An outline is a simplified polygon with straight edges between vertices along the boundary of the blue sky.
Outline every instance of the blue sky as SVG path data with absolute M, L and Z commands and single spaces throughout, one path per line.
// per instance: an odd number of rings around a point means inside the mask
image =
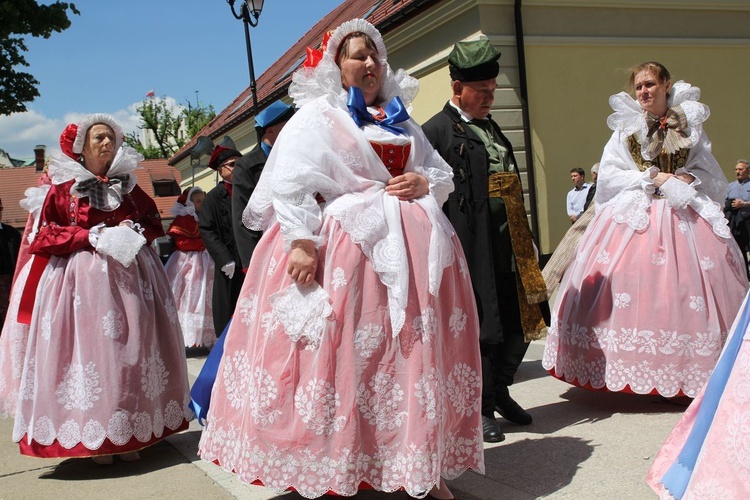
M 30 65 L 27 70 L 39 80 L 40 97 L 27 105 L 29 112 L 0 117 L 0 147 L 14 158 L 32 157 L 35 144 L 46 144 L 48 153 L 58 148 L 58 136 L 67 123 L 87 113 L 102 112 L 113 114 L 128 132 L 138 126 L 135 108 L 152 88 L 158 97 L 166 97 L 178 104 L 195 103 L 197 90 L 201 104 L 212 104 L 218 113 L 250 84 L 242 23 L 234 18 L 225 0 L 130 0 L 123 2 L 96 0 L 72 0 L 82 15 L 73 17 L 71 28 L 48 39 L 28 38 L 26 58 Z M 340 4 L 343 0 L 266 0 L 258 26 L 250 29 L 256 78 L 280 57 L 319 20 Z

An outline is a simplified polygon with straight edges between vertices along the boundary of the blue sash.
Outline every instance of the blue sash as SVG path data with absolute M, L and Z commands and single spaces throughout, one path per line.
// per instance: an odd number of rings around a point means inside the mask
M 745 333 L 750 323 L 750 302 L 746 298 L 745 307 L 740 311 L 741 316 L 725 350 L 715 368 L 707 384 L 691 431 L 676 460 L 661 479 L 662 484 L 676 500 L 680 500 L 685 493 L 702 447 L 714 417 L 744 338 Z
M 219 366 L 224 350 L 224 343 L 228 330 L 232 323 L 231 318 L 227 325 L 210 352 L 197 378 L 190 391 L 191 400 L 188 406 L 193 410 L 200 425 L 204 426 L 210 403 L 212 389 L 215 382 Z

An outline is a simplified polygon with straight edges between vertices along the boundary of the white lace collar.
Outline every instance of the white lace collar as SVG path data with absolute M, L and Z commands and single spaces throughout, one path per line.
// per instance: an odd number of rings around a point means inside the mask
M 80 182 L 97 177 L 93 173 L 88 170 L 80 163 L 74 160 L 61 152 L 54 152 L 51 156 L 48 169 L 48 174 L 53 185 L 59 185 L 74 179 L 76 181 L 71 188 L 71 194 L 78 195 L 77 186 Z M 129 146 L 123 145 L 118 151 L 107 174 L 110 177 L 117 175 L 131 174 L 129 182 L 123 186 L 123 193 L 126 194 L 132 191 L 137 182 L 136 176 L 131 173 L 138 167 L 138 163 L 144 159 L 142 155 Z
M 626 137 L 635 134 L 641 146 L 642 155 L 648 146 L 648 128 L 645 118 L 645 113 L 637 101 L 629 93 L 621 92 L 610 97 L 609 103 L 614 111 L 607 119 L 607 125 L 614 131 L 622 131 Z M 700 89 L 682 81 L 674 83 L 668 97 L 667 104 L 669 108 L 680 105 L 684 112 L 688 123 L 691 148 L 698 142 L 702 131 L 702 123 L 709 117 L 710 113 L 708 106 L 699 102 L 700 94 Z

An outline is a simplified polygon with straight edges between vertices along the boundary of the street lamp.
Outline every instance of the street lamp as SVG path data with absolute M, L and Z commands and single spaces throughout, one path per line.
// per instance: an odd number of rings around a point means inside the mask
M 249 30 L 249 26 L 256 27 L 258 23 L 258 20 L 263 8 L 264 0 L 252 0 L 249 2 L 246 0 L 241 3 L 239 15 L 235 10 L 235 0 L 226 0 L 230 6 L 233 16 L 237 19 L 243 21 L 246 43 L 250 81 L 250 86 L 252 95 L 254 115 L 257 117 L 258 111 L 258 107 L 255 78 L 250 35 Z M 258 143 L 260 143 L 260 137 L 258 136 Z

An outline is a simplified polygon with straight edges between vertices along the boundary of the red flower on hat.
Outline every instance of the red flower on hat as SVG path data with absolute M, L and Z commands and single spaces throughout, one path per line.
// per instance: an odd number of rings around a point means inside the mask
M 75 141 L 78 129 L 77 124 L 71 123 L 65 128 L 60 137 L 60 145 L 62 152 L 71 158 L 77 160 L 80 155 L 76 155 L 73 151 L 73 145 Z

